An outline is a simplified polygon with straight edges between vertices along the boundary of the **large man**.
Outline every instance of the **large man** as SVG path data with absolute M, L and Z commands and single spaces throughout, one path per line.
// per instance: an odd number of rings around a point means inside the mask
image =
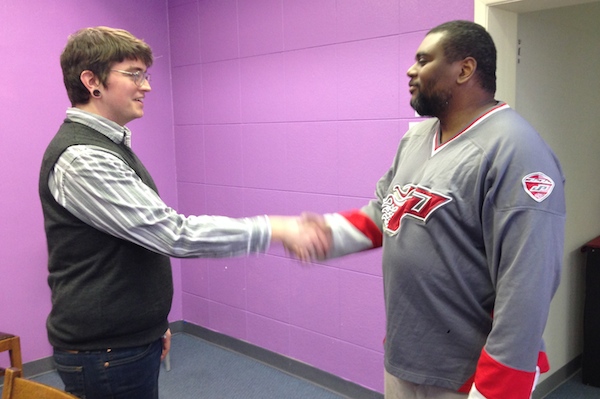
M 432 117 L 411 128 L 401 140 L 392 166 L 377 184 L 376 198 L 360 210 L 324 215 L 335 236 L 331 258 L 383 245 L 383 274 L 387 322 L 385 348 L 385 399 L 448 398 L 526 399 L 530 397 L 539 373 L 549 369 L 542 337 L 551 301 L 559 283 L 563 251 L 565 215 L 564 178 L 558 161 L 552 151 L 533 128 L 505 103 L 495 100 L 496 49 L 490 35 L 479 25 L 465 21 L 451 21 L 429 31 L 416 52 L 416 62 L 408 70 L 411 105 L 420 115 Z

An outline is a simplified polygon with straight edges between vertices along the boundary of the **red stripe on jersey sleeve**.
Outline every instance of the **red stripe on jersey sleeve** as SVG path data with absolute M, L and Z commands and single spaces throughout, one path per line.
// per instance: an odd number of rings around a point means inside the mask
M 469 393 L 474 382 L 475 378 L 474 376 L 471 376 L 463 385 L 458 391 L 460 393 Z
M 347 219 L 348 221 L 368 238 L 370 239 L 372 243 L 374 248 L 381 247 L 382 245 L 382 233 L 374 222 L 364 213 L 358 210 L 352 210 L 350 211 L 340 212 L 340 215 Z
M 529 399 L 532 391 L 536 373 L 517 370 L 504 365 L 496 361 L 484 350 L 482 350 L 475 377 L 475 387 L 486 399 Z
M 538 360 L 537 364 L 540 370 L 540 373 L 545 373 L 549 371 L 550 369 L 550 365 L 549 361 L 545 352 L 539 352 Z

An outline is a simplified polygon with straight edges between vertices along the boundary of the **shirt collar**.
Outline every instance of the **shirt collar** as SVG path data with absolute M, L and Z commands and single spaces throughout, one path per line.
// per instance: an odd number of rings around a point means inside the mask
M 104 135 L 117 144 L 123 144 L 130 148 L 131 146 L 131 132 L 127 127 L 119 125 L 115 122 L 96 114 L 91 113 L 75 107 L 67 108 L 67 119 L 73 122 L 80 123 L 93 129 Z

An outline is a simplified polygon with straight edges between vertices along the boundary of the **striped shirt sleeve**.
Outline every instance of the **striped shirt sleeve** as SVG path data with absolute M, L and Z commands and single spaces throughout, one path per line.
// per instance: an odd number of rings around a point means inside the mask
M 270 240 L 270 224 L 267 216 L 234 219 L 222 216 L 183 216 L 165 204 L 154 190 L 144 184 L 134 171 L 116 154 L 101 148 L 84 145 L 70 146 L 58 160 L 49 178 L 49 188 L 57 202 L 82 221 L 106 233 L 137 244 L 155 252 L 174 257 L 227 257 L 267 251 Z

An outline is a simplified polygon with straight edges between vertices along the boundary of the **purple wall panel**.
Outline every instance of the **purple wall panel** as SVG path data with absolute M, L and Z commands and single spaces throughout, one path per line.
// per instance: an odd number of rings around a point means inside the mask
M 356 345 L 341 341 L 338 346 L 337 350 L 338 362 L 332 372 L 337 375 L 342 375 L 349 380 L 361 385 L 368 386 L 376 386 L 383 387 L 383 373 L 381 369 L 384 359 L 382 351 L 376 351 Z
M 197 259 L 183 259 L 181 262 L 182 290 L 185 292 L 208 299 L 210 295 L 209 292 L 209 266 L 207 260 L 202 258 Z
M 457 19 L 473 20 L 474 8 L 474 2 L 463 0 L 399 0 L 400 4 L 400 22 L 401 32 L 410 32 L 424 30 L 428 30 L 444 22 Z
M 246 188 L 244 191 L 244 214 L 247 216 L 261 215 L 265 214 L 276 215 L 283 215 L 298 214 L 290 211 L 290 198 L 292 194 L 288 192 L 276 190 L 269 190 Z
M 188 215 L 201 215 L 207 213 L 206 200 L 206 189 L 205 185 L 194 183 L 182 182 L 178 184 L 178 192 L 180 196 L 180 199 L 178 203 L 178 211 L 183 214 Z
M 404 132 L 399 130 L 399 122 L 395 120 L 373 120 L 369 121 L 350 121 L 338 122 L 338 144 L 339 169 L 345 173 L 339 173 L 338 186 L 338 192 L 343 195 L 366 197 L 370 198 L 374 194 L 377 181 L 384 175 L 391 166 L 396 153 L 397 145 Z M 357 141 L 363 144 L 356 146 Z
M 175 150 L 177 155 L 176 160 L 177 175 L 180 182 L 184 182 L 205 183 L 205 155 L 203 125 L 177 125 L 174 127 L 175 135 Z
M 216 215 L 232 217 L 245 217 L 243 202 L 244 202 L 244 189 L 236 187 L 206 185 L 206 213 L 210 215 Z
M 240 69 L 238 60 L 231 60 L 212 63 L 203 64 L 202 73 L 203 116 L 207 124 L 240 123 Z M 198 97 L 198 92 L 193 94 Z
M 254 122 L 276 122 L 284 120 L 284 80 L 283 57 L 281 53 L 273 54 L 240 59 L 241 103 L 241 118 L 243 123 Z
M 215 302 L 225 304 L 239 309 L 246 310 L 246 259 L 242 258 L 235 259 L 213 259 L 207 260 L 208 273 L 209 279 L 209 299 Z
M 202 66 L 198 64 L 183 66 L 173 68 L 171 72 L 172 76 L 172 85 L 174 122 L 176 125 L 195 124 L 203 124 L 203 118 L 202 83 Z
M 21 335 L 25 362 L 51 355 L 46 338 L 45 319 L 50 306 L 44 266 L 47 255 L 37 191 L 37 174 L 42 152 L 61 122 L 68 104 L 57 60 L 69 34 L 85 26 L 105 25 L 123 28 L 146 40 L 154 50 L 152 90 L 146 98 L 144 118 L 132 123 L 134 149 L 152 173 L 167 204 L 186 214 L 215 214 L 239 217 L 261 214 L 296 214 L 306 210 L 320 213 L 362 207 L 372 196 L 378 179 L 390 165 L 398 142 L 411 121 L 418 120 L 409 105 L 407 70 L 426 31 L 444 20 L 473 18 L 472 0 L 130 0 L 67 0 L 59 2 L 4 0 L 0 15 L 2 57 L 12 61 L 0 64 L 0 102 L 3 115 L 0 178 L 8 195 L 0 197 L 0 235 L 5 254 L 0 265 L 0 272 L 15 276 L 0 291 L 9 301 L 0 301 L 4 329 Z M 245 259 L 181 261 L 174 260 L 175 297 L 170 320 L 183 319 L 249 341 L 329 371 L 374 390 L 383 390 L 381 337 L 384 320 L 381 286 L 381 250 L 372 251 L 306 266 L 286 258 L 282 247 L 274 245 L 266 255 Z M 26 82 L 17 76 L 30 76 Z
M 242 57 L 279 52 L 283 51 L 283 29 L 282 6 L 282 0 L 238 0 L 239 24 L 239 38 L 240 56 Z
M 347 43 L 339 45 L 337 49 L 339 82 L 338 95 L 338 113 L 339 119 L 367 119 L 398 118 L 398 97 L 399 85 L 398 62 L 398 38 L 394 36 Z
M 246 276 L 247 286 L 247 307 L 248 311 L 266 317 L 283 322 L 289 322 L 290 316 L 290 269 L 296 266 L 293 260 L 274 256 L 259 256 L 247 258 Z
M 193 294 L 188 293 L 184 291 L 182 294 L 182 309 L 183 319 L 192 323 L 206 327 L 210 326 L 210 301 L 206 299 Z
M 172 29 L 170 33 L 170 41 L 171 59 L 172 67 L 200 63 L 201 60 L 198 9 L 197 3 L 193 2 L 169 9 L 169 26 L 177 26 L 178 29 Z
M 339 284 L 339 269 L 318 265 L 311 265 L 307 267 L 292 267 L 290 274 L 290 324 L 309 330 L 332 337 L 339 337 L 340 331 L 340 307 Z
M 200 39 L 201 41 L 201 57 L 203 62 L 207 62 L 218 61 L 237 58 L 239 53 L 238 17 L 236 0 L 203 0 L 198 2 L 199 6 Z M 179 28 L 174 27 L 176 31 Z
M 336 41 L 336 0 L 283 0 L 283 15 L 284 49 L 288 50 L 318 46 L 335 43 Z
M 287 147 L 286 154 L 288 162 L 286 172 L 288 176 L 287 187 L 290 191 L 337 194 L 337 178 L 339 171 L 337 167 L 337 125 L 333 122 L 313 122 L 311 123 L 291 123 L 286 126 L 286 133 Z
M 193 3 L 197 3 L 197 0 L 167 0 L 168 7 L 171 8 L 186 4 Z
M 247 313 L 247 340 L 251 343 L 280 354 L 285 355 L 289 355 L 290 340 L 289 335 L 289 324 L 280 322 L 270 318 L 260 316 L 252 313 Z
M 260 124 L 250 124 L 242 126 L 242 141 L 244 184 L 247 187 L 251 187 L 267 189 L 275 189 L 280 190 L 288 186 L 289 177 L 286 172 L 288 163 L 286 153 L 287 142 L 285 132 L 285 124 L 273 123 L 262 123 Z M 263 213 L 272 213 L 277 212 L 276 210 L 265 209 Z M 250 216 L 253 213 L 246 213 Z M 272 166 L 277 164 L 277 168 Z
M 385 336 L 385 318 L 380 309 L 384 305 L 383 294 L 383 285 L 382 278 L 373 276 L 367 276 L 361 273 L 346 271 L 339 271 L 340 303 L 340 322 L 343 327 L 340 331 L 340 339 L 361 346 L 377 351 L 383 352 L 383 340 Z
M 297 215 L 303 212 L 311 212 L 320 214 L 338 211 L 341 209 L 339 205 L 339 197 L 333 195 L 298 192 L 289 192 L 287 199 L 287 214 Z
M 241 125 L 229 124 L 225 125 L 208 125 L 204 127 L 205 169 L 206 182 L 209 184 L 240 187 L 243 183 L 242 154 Z M 189 147 L 188 152 L 196 150 Z
M 400 5 L 398 0 L 345 0 L 337 2 L 337 38 L 339 42 L 351 41 L 371 38 L 398 34 L 400 32 L 399 15 L 399 9 Z
M 216 302 L 209 302 L 209 313 L 210 323 L 206 327 L 241 340 L 246 340 L 246 317 L 247 313 L 243 310 Z
M 336 50 L 335 45 L 284 52 L 285 62 L 285 115 L 287 121 L 304 121 L 333 120 L 337 119 L 337 87 L 338 83 L 337 74 Z
M 341 357 L 341 346 L 342 342 L 338 339 L 299 327 L 290 326 L 290 357 L 298 359 L 302 359 L 309 364 L 328 372 L 339 375 L 343 375 L 339 372 L 341 367 L 340 363 L 343 361 Z M 380 372 L 383 373 L 383 368 Z
M 381 249 L 377 249 L 371 251 L 361 252 L 345 258 L 339 259 L 334 259 L 326 261 L 325 264 L 342 269 L 358 272 L 367 275 L 382 276 Z M 350 209 L 349 207 L 344 209 Z

